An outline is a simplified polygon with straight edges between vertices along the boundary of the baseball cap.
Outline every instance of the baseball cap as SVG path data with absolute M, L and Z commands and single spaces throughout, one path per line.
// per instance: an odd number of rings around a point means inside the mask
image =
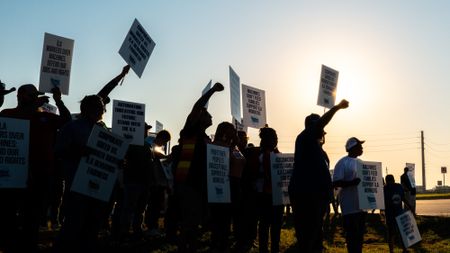
M 39 92 L 33 84 L 25 84 L 21 86 L 20 86 L 18 90 L 18 94 L 25 94 L 38 96 L 39 95 L 43 95 L 46 93 L 40 92 Z
M 321 118 L 320 115 L 312 113 L 313 114 L 311 114 L 305 118 L 305 127 L 308 128 L 312 126 Z
M 352 148 L 359 144 L 362 144 L 366 141 L 362 141 L 356 138 L 356 137 L 352 137 L 348 139 L 345 146 L 347 152 Z

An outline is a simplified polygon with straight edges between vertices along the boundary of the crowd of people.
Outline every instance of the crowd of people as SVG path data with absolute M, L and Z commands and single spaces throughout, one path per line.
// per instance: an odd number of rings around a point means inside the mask
M 212 125 L 212 117 L 205 106 L 213 95 L 224 90 L 224 85 L 217 83 L 197 100 L 187 118 L 183 128 L 179 133 L 178 142 L 167 155 L 161 150 L 171 139 L 171 134 L 164 129 L 152 137 L 148 136 L 151 126 L 146 124 L 143 136 L 146 141 L 144 145 L 130 145 L 125 158 L 117 164 L 120 175 L 108 202 L 103 201 L 72 191 L 71 186 L 81 159 L 93 152 L 86 146 L 90 133 L 95 125 L 108 129 L 102 121 L 106 106 L 110 101 L 109 95 L 131 68 L 125 65 L 121 73 L 104 86 L 98 94 L 86 95 L 80 102 L 80 115 L 74 120 L 61 98 L 61 93 L 57 87 L 52 90 L 53 98 L 60 115 L 42 111 L 40 107 L 50 99 L 30 84 L 21 85 L 17 91 L 17 107 L 2 110 L 0 116 L 28 120 L 30 124 L 28 186 L 23 189 L 0 189 L 1 206 L 0 211 L 0 252 L 38 252 L 39 227 L 49 221 L 59 232 L 53 246 L 52 252 L 98 252 L 98 233 L 107 228 L 112 239 L 118 243 L 141 239 L 147 236 L 162 236 L 177 245 L 179 252 L 198 252 L 200 234 L 206 229 L 211 231 L 211 252 L 247 252 L 257 245 L 259 252 L 280 252 L 281 230 L 285 206 L 273 204 L 270 158 L 271 153 L 280 153 L 277 147 L 278 139 L 276 130 L 268 126 L 260 128 L 260 146 L 248 145 L 246 132 L 237 130 L 231 122 L 219 123 L 212 141 L 205 131 Z M 323 148 L 325 141 L 325 128 L 337 111 L 347 108 L 349 104 L 345 99 L 322 115 L 312 114 L 305 118 L 305 128 L 298 136 L 295 143 L 294 169 L 289 186 L 289 194 L 299 252 L 322 252 L 324 218 L 334 198 L 334 189 L 341 188 L 338 197 L 341 208 L 348 252 L 362 252 L 366 212 L 358 208 L 356 187 L 361 182 L 356 173 L 358 158 L 363 152 L 362 141 L 354 137 L 350 138 L 344 147 L 349 154 L 337 163 L 334 174 L 330 176 L 329 159 Z M 207 144 L 213 144 L 230 149 L 230 174 L 231 203 L 207 203 Z M 386 214 L 389 231 L 389 244 L 392 251 L 396 225 L 393 217 L 403 212 L 402 201 L 414 212 L 413 204 L 405 199 L 405 192 L 415 196 L 415 188 L 402 175 L 402 185 L 396 184 L 392 175 L 387 175 L 385 189 Z M 3 84 L 0 88 L 0 102 L 15 89 L 6 90 Z

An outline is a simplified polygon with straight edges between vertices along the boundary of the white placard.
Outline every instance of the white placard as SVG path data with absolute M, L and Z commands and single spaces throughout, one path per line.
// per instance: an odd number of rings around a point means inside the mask
M 211 89 L 212 81 L 211 79 L 209 82 L 202 91 L 202 96 Z M 209 100 L 205 105 L 205 106 L 203 107 L 207 109 L 209 104 Z
M 413 163 L 406 163 L 406 167 L 408 168 L 408 172 L 407 174 L 410 181 L 412 187 L 414 188 L 416 187 L 415 178 L 415 164 Z
M 59 87 L 62 94 L 68 95 L 69 93 L 71 66 L 74 44 L 74 40 L 70 39 L 47 33 L 45 33 L 41 65 L 40 79 L 39 84 L 39 91 L 51 93 L 51 90 L 55 87 Z
M 128 144 L 125 139 L 120 136 L 114 134 L 99 126 L 95 125 L 93 128 L 88 140 L 87 147 L 91 149 L 89 156 L 82 158 L 79 165 L 73 181 L 71 191 L 77 192 L 81 194 L 107 202 L 110 198 L 112 191 L 118 175 L 118 167 L 119 161 L 124 159 L 125 154 L 128 148 Z
M 112 132 L 116 134 L 124 137 L 130 144 L 139 145 L 144 145 L 145 119 L 145 104 L 117 100 L 113 100 Z
M 27 120 L 0 117 L 0 188 L 26 188 L 27 184 L 26 185 L 28 174 L 29 140 L 29 121 Z
M 241 89 L 240 84 L 240 78 L 237 74 L 232 68 L 233 67 L 229 66 L 229 70 L 230 88 L 230 97 L 231 113 L 234 119 L 240 121 L 241 119 L 241 112 L 240 93 Z
M 321 75 L 319 89 L 317 105 L 323 106 L 327 108 L 332 108 L 335 104 L 337 85 L 338 80 L 339 72 L 335 70 L 324 65 L 322 65 Z
M 248 127 L 257 128 L 263 128 L 266 124 L 266 112 L 265 95 L 265 91 L 252 87 L 242 84 L 242 93 L 243 115 L 243 124 Z
M 208 203 L 231 203 L 230 185 L 229 176 L 229 148 L 215 145 L 211 144 L 207 144 L 207 175 L 208 197 Z
M 58 108 L 54 105 L 48 103 L 44 103 L 41 107 L 41 109 L 45 112 L 51 113 L 53 114 L 57 114 Z
M 248 127 L 244 125 L 243 126 L 242 119 L 241 120 L 241 121 L 236 120 L 233 116 L 232 118 L 233 122 L 236 130 L 239 131 L 243 131 L 247 133 L 248 129 Z
M 151 38 L 144 28 L 141 25 L 137 19 L 135 19 L 119 51 L 119 53 L 123 58 L 131 67 L 140 79 L 145 68 L 151 54 L 156 44 Z
M 385 209 L 383 188 L 382 171 L 382 162 L 375 162 L 361 161 L 358 165 L 357 175 L 361 180 L 357 187 L 358 193 L 359 204 L 359 208 L 363 210 L 381 209 Z
M 163 131 L 163 124 L 157 120 L 156 119 L 155 126 L 155 133 L 157 133 L 161 131 L 162 129 Z
M 398 225 L 401 236 L 403 243 L 405 246 L 407 248 L 413 245 L 422 240 L 421 236 L 418 229 L 416 221 L 411 211 L 407 211 L 402 214 L 396 217 L 397 225 Z
M 272 195 L 273 205 L 289 205 L 290 203 L 289 195 L 288 191 L 288 187 L 293 170 L 294 158 L 294 154 L 279 154 L 271 153 L 271 171 Z

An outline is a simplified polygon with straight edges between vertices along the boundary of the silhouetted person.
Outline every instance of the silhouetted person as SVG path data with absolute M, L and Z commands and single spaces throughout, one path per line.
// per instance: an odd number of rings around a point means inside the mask
M 5 84 L 1 82 L 1 79 L 0 82 L 0 107 L 3 105 L 4 101 L 4 96 L 16 90 L 16 89 L 17 88 L 13 87 L 8 90 L 6 90 L 6 86 Z
M 60 131 L 55 149 L 58 156 L 63 162 L 63 171 L 66 184 L 63 202 L 65 219 L 55 246 L 55 252 L 96 252 L 98 233 L 105 219 L 104 215 L 105 211 L 108 207 L 108 203 L 71 191 L 72 183 L 79 165 L 81 159 L 90 154 L 90 150 L 86 145 L 91 132 L 95 125 L 103 126 L 101 123 L 105 109 L 102 98 L 97 95 L 90 95 L 83 98 L 80 105 L 80 117 L 66 125 Z
M 408 208 L 409 205 L 405 198 L 404 191 L 402 185 L 395 183 L 395 179 L 394 176 L 389 174 L 385 177 L 386 181 L 386 185 L 384 187 L 385 214 L 386 220 L 386 224 L 388 229 L 388 233 L 387 233 L 389 249 L 390 253 L 394 253 L 394 238 L 399 239 L 402 246 L 403 252 L 407 252 L 407 248 L 403 245 L 397 223 L 395 218 L 400 215 L 404 212 L 402 205 L 402 201 Z
M 344 229 L 348 253 L 358 253 L 362 252 L 363 241 L 365 226 L 365 219 L 367 213 L 359 208 L 358 194 L 357 185 L 360 183 L 361 179 L 357 177 L 358 165 L 362 162 L 357 157 L 363 155 L 363 149 L 362 144 L 365 142 L 351 136 L 346 143 L 345 148 L 348 153 L 348 156 L 341 158 L 338 162 L 335 167 L 333 178 L 333 186 L 342 188 L 339 194 L 339 199 L 342 212 L 343 227 Z
M 409 205 L 411 212 L 415 213 L 416 211 L 416 190 L 415 185 L 413 185 L 408 174 L 409 174 L 409 168 L 405 166 L 404 171 L 404 172 L 401 176 L 401 184 L 403 187 L 405 194 L 405 198 Z
M 103 99 L 103 102 L 105 105 L 109 103 L 110 101 L 109 95 L 111 92 L 119 83 L 125 76 L 127 74 L 128 74 L 130 67 L 130 65 L 127 65 L 123 67 L 122 71 L 119 75 L 114 78 L 103 87 L 97 94 L 97 95 Z
M 198 227 L 206 215 L 207 205 L 206 167 L 206 144 L 211 142 L 210 138 L 206 135 L 205 130 L 212 125 L 212 117 L 204 107 L 212 95 L 216 92 L 222 91 L 224 88 L 222 84 L 216 83 L 212 88 L 203 95 L 195 104 L 191 112 L 188 116 L 185 124 L 180 133 L 180 139 L 179 144 L 181 149 L 174 176 L 175 182 L 175 194 L 180 202 L 181 218 L 179 252 L 195 252 L 197 249 L 198 231 Z
M 339 104 L 333 107 L 322 116 L 315 114 L 311 114 L 305 118 L 305 129 L 298 136 L 295 144 L 294 167 L 293 174 L 290 181 L 289 188 L 290 203 L 291 203 L 293 210 L 297 241 L 301 252 L 320 252 L 324 249 L 322 244 L 323 236 L 323 222 L 326 211 L 332 198 L 332 183 L 326 156 L 319 141 L 324 136 L 324 128 L 330 121 L 337 111 L 348 107 L 348 101 L 342 100 Z
M 38 97 L 44 93 L 38 91 L 34 85 L 30 84 L 26 84 L 19 87 L 17 94 L 17 108 L 5 109 L 0 114 L 5 117 L 29 120 L 30 124 L 29 161 L 28 178 L 26 192 L 24 196 L 23 223 L 23 235 L 20 237 L 23 241 L 20 245 L 25 252 L 34 252 L 38 250 L 37 247 L 39 232 L 39 228 L 42 219 L 46 214 L 50 193 L 51 186 L 55 177 L 55 159 L 53 150 L 58 129 L 71 120 L 70 112 L 62 102 L 60 88 L 52 88 L 53 98 L 59 110 L 60 115 L 53 114 L 37 110 L 43 103 L 48 102 L 48 96 Z

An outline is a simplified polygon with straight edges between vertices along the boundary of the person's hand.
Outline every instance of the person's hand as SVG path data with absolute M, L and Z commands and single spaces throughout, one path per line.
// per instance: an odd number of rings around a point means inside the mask
M 349 102 L 347 100 L 343 99 L 337 106 L 341 109 L 343 109 L 348 108 L 349 104 Z
M 57 88 L 55 85 L 55 87 L 51 89 L 52 95 L 53 93 L 53 98 L 56 104 L 57 103 L 61 101 L 61 92 L 58 86 Z
M 214 90 L 217 91 L 222 91 L 224 90 L 224 86 L 221 84 L 222 83 L 216 82 L 213 87 Z
M 125 77 L 126 73 L 127 75 L 130 69 L 130 65 L 125 65 L 127 66 L 124 66 L 120 75 L 123 77 L 124 75 Z
M 16 89 L 17 88 L 13 87 L 8 90 L 4 89 L 0 89 L 0 96 L 3 96 L 8 94 L 16 90 Z

